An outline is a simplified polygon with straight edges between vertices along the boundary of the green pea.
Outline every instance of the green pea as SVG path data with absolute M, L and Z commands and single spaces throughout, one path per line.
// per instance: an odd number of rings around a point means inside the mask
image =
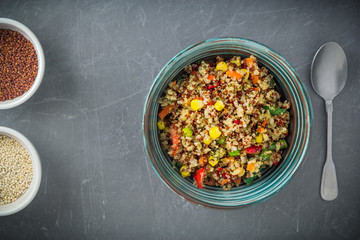
M 185 137 L 191 137 L 193 134 L 192 130 L 188 127 L 187 127 L 182 130 L 184 134 Z

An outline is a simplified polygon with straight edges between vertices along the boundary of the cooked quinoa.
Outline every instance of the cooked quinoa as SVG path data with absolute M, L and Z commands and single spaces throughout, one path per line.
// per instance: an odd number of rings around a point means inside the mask
M 254 179 L 261 176 L 261 170 L 275 165 L 281 160 L 282 151 L 288 146 L 284 138 L 288 135 L 288 128 L 290 120 L 289 108 L 291 104 L 287 101 L 282 101 L 281 96 L 275 87 L 275 82 L 272 76 L 265 67 L 260 67 L 254 55 L 244 59 L 237 55 L 227 60 L 217 57 L 215 62 L 203 61 L 198 64 L 192 64 L 186 67 L 182 78 L 178 81 L 171 82 L 166 89 L 163 97 L 159 100 L 160 108 L 158 125 L 161 143 L 166 152 L 172 157 L 174 166 L 183 177 L 192 179 L 195 185 L 201 188 L 205 186 L 219 186 L 228 191 L 232 186 L 238 186 L 243 182 L 250 185 Z

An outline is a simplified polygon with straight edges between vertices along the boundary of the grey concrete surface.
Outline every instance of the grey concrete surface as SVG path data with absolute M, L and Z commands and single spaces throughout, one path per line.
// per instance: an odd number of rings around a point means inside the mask
M 360 135 L 360 70 L 360 6 L 359 1 L 118 1 L 51 1 L 41 0 L 27 1 L 1 0 L 0 5 L 0 16 L 20 21 L 29 27 L 38 37 L 44 48 L 46 60 L 46 74 L 38 92 L 26 103 L 14 109 L 0 111 L 0 125 L 16 129 L 29 138 L 39 151 L 43 166 L 43 177 L 40 189 L 35 199 L 27 208 L 15 215 L 0 218 L 0 239 L 257 239 L 359 239 L 360 201 Z M 174 193 L 158 178 L 144 152 L 141 128 L 142 109 L 146 95 L 156 75 L 168 60 L 184 48 L 199 41 L 220 36 L 235 36 L 256 40 L 274 49 L 287 59 L 298 72 L 311 97 L 314 110 L 313 137 L 308 156 L 298 174 L 288 186 L 268 201 L 245 209 L 215 210 L 195 205 L 184 200 Z M 310 82 L 310 65 L 316 50 L 327 41 L 339 41 L 347 54 L 349 65 L 348 81 L 343 91 L 334 101 L 333 154 L 338 174 L 339 196 L 335 201 L 325 202 L 319 197 L 320 179 L 326 148 L 326 116 L 323 100 L 312 90 Z

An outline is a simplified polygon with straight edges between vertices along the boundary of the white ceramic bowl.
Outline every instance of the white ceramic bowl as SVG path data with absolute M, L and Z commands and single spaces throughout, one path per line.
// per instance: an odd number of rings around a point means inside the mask
M 4 18 L 0 18 L 0 29 L 8 29 L 16 31 L 20 33 L 32 43 L 35 49 L 37 55 L 38 61 L 38 73 L 36 78 L 33 84 L 29 90 L 22 95 L 11 100 L 0 101 L 0 109 L 7 109 L 15 107 L 25 102 L 36 92 L 40 85 L 42 81 L 44 75 L 45 69 L 45 59 L 43 50 L 41 45 L 37 38 L 31 30 L 21 23 L 10 19 Z
M 27 150 L 30 156 L 32 161 L 33 171 L 33 178 L 31 183 L 29 187 L 23 195 L 15 201 L 9 204 L 5 205 L 0 205 L 0 216 L 5 216 L 13 214 L 18 212 L 26 207 L 33 200 L 37 193 L 40 186 L 42 173 L 41 164 L 39 156 L 35 148 L 29 140 L 25 136 L 18 132 L 12 129 L 5 127 L 0 127 L 0 135 L 4 135 L 16 140 Z

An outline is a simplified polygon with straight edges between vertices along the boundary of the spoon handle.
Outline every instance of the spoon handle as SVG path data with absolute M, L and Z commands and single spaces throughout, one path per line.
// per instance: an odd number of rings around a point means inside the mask
M 338 195 L 338 190 L 336 172 L 334 163 L 332 157 L 332 114 L 333 108 L 332 101 L 326 101 L 326 109 L 328 118 L 327 131 L 327 156 L 325 164 L 323 168 L 322 178 L 321 185 L 321 195 L 324 200 L 330 201 L 335 199 Z

